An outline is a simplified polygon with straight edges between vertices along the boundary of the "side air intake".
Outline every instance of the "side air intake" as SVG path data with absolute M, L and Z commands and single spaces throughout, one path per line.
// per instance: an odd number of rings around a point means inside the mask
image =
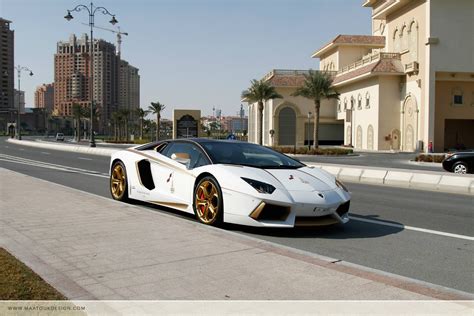
M 144 159 L 145 160 L 140 160 L 137 164 L 138 174 L 140 182 L 143 186 L 149 190 L 154 190 L 155 186 L 151 172 L 151 168 L 150 163 L 148 160 Z

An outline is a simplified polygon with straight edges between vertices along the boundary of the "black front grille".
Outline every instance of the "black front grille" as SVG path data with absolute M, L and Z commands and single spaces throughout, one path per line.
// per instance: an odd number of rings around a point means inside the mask
M 341 217 L 349 212 L 350 202 L 351 201 L 348 201 L 342 204 L 337 208 L 336 213 Z
M 258 217 L 258 220 L 267 220 L 284 221 L 286 220 L 290 212 L 290 208 L 288 207 L 281 206 L 269 204 L 266 204 L 261 212 Z

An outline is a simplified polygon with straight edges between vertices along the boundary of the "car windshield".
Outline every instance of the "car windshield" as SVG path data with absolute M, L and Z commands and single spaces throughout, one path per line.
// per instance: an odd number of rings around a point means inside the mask
M 200 144 L 203 146 L 214 163 L 240 165 L 266 169 L 296 169 L 305 166 L 302 163 L 278 152 L 266 147 L 242 142 L 204 142 Z

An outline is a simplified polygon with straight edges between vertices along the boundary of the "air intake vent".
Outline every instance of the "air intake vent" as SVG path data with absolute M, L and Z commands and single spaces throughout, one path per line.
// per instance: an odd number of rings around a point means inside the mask
M 155 187 L 153 179 L 151 172 L 150 162 L 147 160 L 142 160 L 137 163 L 137 167 L 139 176 L 140 183 L 146 188 L 149 190 L 153 190 Z
M 290 207 L 268 204 L 262 202 L 250 215 L 253 219 L 261 221 L 285 221 L 290 213 Z

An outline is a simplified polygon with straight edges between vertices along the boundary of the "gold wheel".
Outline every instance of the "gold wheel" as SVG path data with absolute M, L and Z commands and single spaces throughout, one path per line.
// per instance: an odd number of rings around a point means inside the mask
M 115 200 L 119 200 L 121 201 L 126 200 L 127 196 L 127 181 L 125 167 L 121 162 L 117 162 L 113 166 L 110 179 L 110 187 L 112 196 Z
M 202 222 L 206 224 L 210 225 L 214 223 L 218 220 L 220 212 L 221 199 L 220 195 L 220 191 L 216 183 L 212 179 L 208 178 L 204 178 L 198 185 L 195 191 L 195 199 L 194 203 L 197 217 Z

